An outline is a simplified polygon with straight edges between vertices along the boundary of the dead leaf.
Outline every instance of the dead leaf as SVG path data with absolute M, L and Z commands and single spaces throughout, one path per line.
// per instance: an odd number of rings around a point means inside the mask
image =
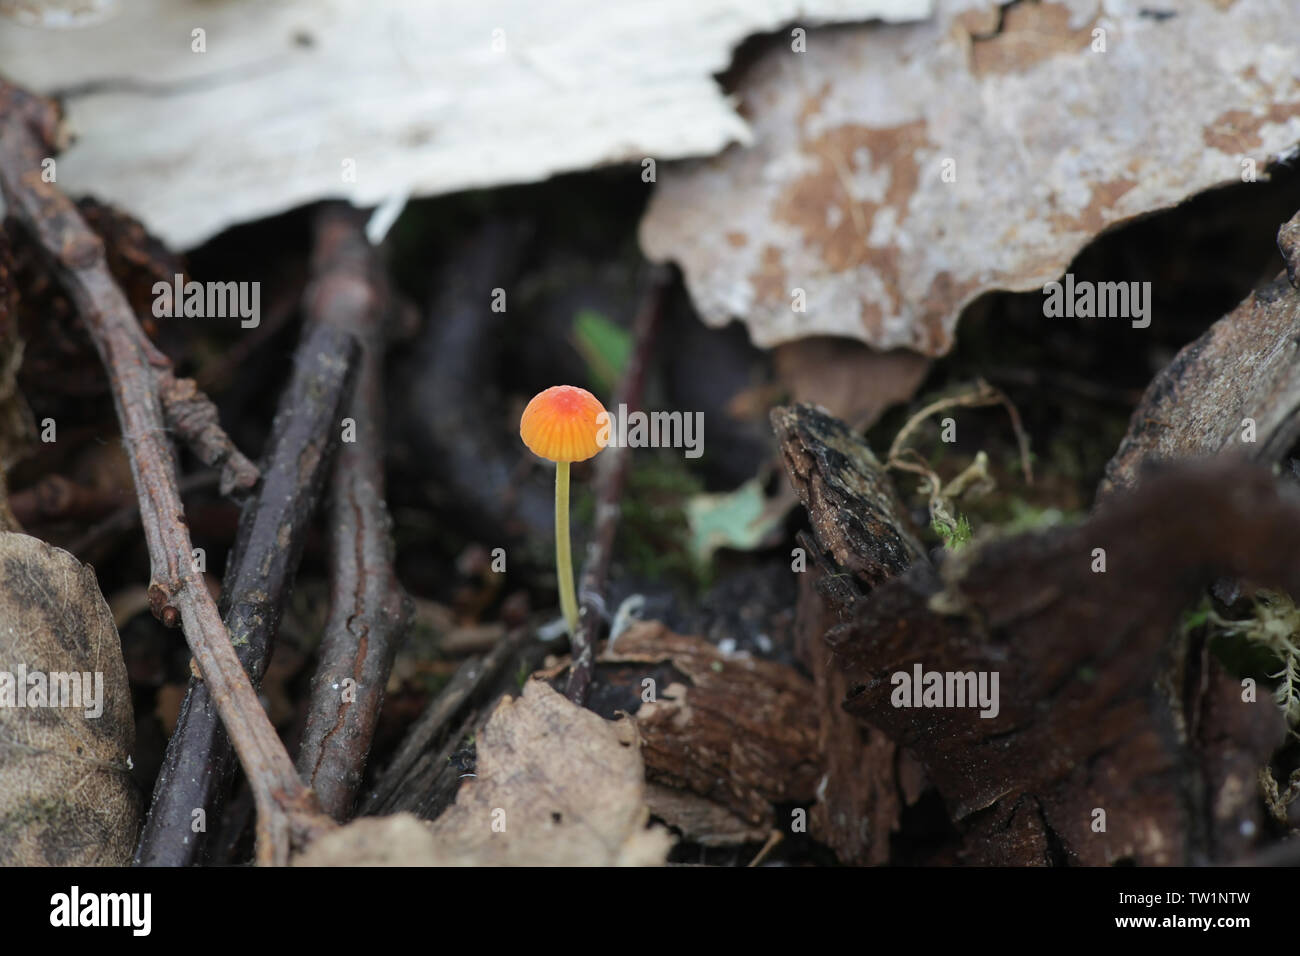
M 58 161 L 58 184 L 71 194 L 89 193 L 133 211 L 173 248 L 190 248 L 233 224 L 333 196 L 370 207 L 398 192 L 421 196 L 545 179 L 556 173 L 618 163 L 708 155 L 750 139 L 748 128 L 714 78 L 730 65 L 733 48 L 751 34 L 783 28 L 797 17 L 805 27 L 832 21 L 907 20 L 930 14 L 934 0 L 661 0 L 651 8 L 590 0 L 506 0 L 475 6 L 407 0 L 377 8 L 368 0 L 332 0 L 325 14 L 315 0 L 284 0 L 251 17 L 243 5 L 192 0 L 139 0 L 120 6 L 120 14 L 77 31 L 0 30 L 0 60 L 9 79 L 34 91 L 61 92 L 77 142 Z M 169 119 L 164 133 L 158 123 L 158 97 L 166 97 Z M 202 56 L 193 51 L 195 27 L 204 29 Z
M 301 865 L 396 865 L 621 866 L 663 864 L 673 841 L 663 828 L 649 828 L 643 765 L 636 743 L 615 724 L 572 704 L 542 681 L 529 681 L 520 699 L 504 698 L 477 740 L 477 777 L 463 781 L 454 805 L 428 827 L 429 839 L 415 828 L 422 826 L 409 815 L 358 821 L 318 839 L 297 862 Z
M 1290 0 L 1185 0 L 1171 17 L 1151 17 L 1136 4 L 1102 6 L 1097 0 L 1006 4 L 946 2 L 930 21 L 889 28 L 841 27 L 810 33 L 803 55 L 777 40 L 739 78 L 737 94 L 756 134 L 754 147 L 684 164 L 660 180 L 640 229 L 641 245 L 650 259 L 680 263 L 697 310 L 711 326 L 741 318 L 755 343 L 765 348 L 811 335 L 845 335 L 882 349 L 906 347 L 932 356 L 948 351 L 961 308 L 989 289 L 1029 290 L 1060 276 L 1078 252 L 1103 229 L 1220 185 L 1242 182 L 1248 160 L 1262 177 L 1271 158 L 1291 153 L 1300 136 L 1300 86 L 1292 66 L 1300 57 L 1300 24 Z
M 851 339 L 816 336 L 780 345 L 773 350 L 774 367 L 778 378 L 788 391 L 790 401 L 821 406 L 856 430 L 868 429 L 891 406 L 909 401 L 926 376 L 931 364 L 926 357 L 904 350 L 880 352 Z
M 26 535 L 0 533 L 0 865 L 126 865 L 130 860 L 140 822 L 140 807 L 129 777 L 129 753 L 135 739 L 132 700 L 117 632 L 92 570 L 67 553 Z
M 727 847 L 765 840 L 771 831 L 765 827 L 752 825 L 720 804 L 689 791 L 650 782 L 647 787 L 647 803 L 652 814 L 680 832 L 690 841 L 708 847 Z

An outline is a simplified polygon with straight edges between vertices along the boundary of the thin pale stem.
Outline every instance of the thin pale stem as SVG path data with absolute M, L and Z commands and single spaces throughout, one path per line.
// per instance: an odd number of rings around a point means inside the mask
M 566 461 L 557 462 L 555 511 L 556 525 L 556 549 L 557 571 L 561 608 L 571 637 L 578 632 L 578 611 L 571 552 L 569 513 L 570 463 Z

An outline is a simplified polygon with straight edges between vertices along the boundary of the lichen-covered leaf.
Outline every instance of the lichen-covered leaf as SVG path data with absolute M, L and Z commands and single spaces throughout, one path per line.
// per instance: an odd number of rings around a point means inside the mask
M 664 171 L 641 227 L 641 244 L 650 258 L 680 262 L 696 306 L 710 325 L 742 318 L 756 343 L 765 347 L 819 333 L 857 338 L 879 348 L 908 347 L 933 356 L 949 350 L 961 308 L 989 289 L 1034 289 L 1060 276 L 1077 253 L 1103 229 L 1219 185 L 1242 182 L 1252 170 L 1264 179 L 1269 159 L 1292 151 L 1300 136 L 1300 21 L 1290 0 L 1187 0 L 1159 17 L 1140 4 L 1071 0 L 998 5 L 987 0 L 946 0 L 930 21 L 891 27 L 838 27 L 810 33 L 803 54 L 777 41 L 739 79 L 737 95 L 754 132 L 755 145 Z

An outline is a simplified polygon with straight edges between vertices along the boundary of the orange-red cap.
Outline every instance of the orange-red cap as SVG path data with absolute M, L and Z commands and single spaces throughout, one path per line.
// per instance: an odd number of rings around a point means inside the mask
M 597 454 L 605 446 L 597 439 L 603 425 L 597 417 L 606 412 L 600 401 L 588 391 L 574 386 L 560 385 L 543 390 L 531 400 L 523 412 L 520 425 L 521 438 L 531 451 L 548 460 L 570 462 L 587 460 Z

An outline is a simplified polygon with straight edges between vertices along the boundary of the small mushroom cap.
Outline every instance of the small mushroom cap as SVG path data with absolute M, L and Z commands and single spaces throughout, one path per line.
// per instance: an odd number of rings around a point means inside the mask
M 530 450 L 541 457 L 558 462 L 572 462 L 588 460 L 605 447 L 598 437 L 606 420 L 598 418 L 606 412 L 599 400 L 589 392 L 579 387 L 562 385 L 549 388 L 536 395 L 525 408 L 520 423 L 521 438 Z

